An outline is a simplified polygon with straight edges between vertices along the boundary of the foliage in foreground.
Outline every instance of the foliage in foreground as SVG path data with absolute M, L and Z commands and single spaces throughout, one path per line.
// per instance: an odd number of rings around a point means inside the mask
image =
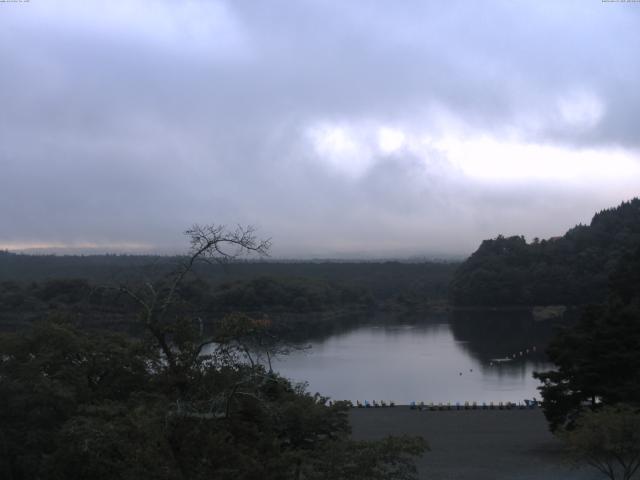
M 192 356 L 177 369 L 169 368 L 151 339 L 137 340 L 114 334 L 100 334 L 81 331 L 61 321 L 38 324 L 30 333 L 0 336 L 0 477 L 11 480 L 44 479 L 235 479 L 309 479 L 324 478 L 349 479 L 416 478 L 412 457 L 423 453 L 427 445 L 419 438 L 391 438 L 378 442 L 357 442 L 349 439 L 348 407 L 341 403 L 326 407 L 324 398 L 307 394 L 301 386 L 297 386 L 258 365 L 251 366 L 236 359 L 243 354 L 230 343 L 207 356 Z
M 587 411 L 578 419 L 573 429 L 569 430 L 563 430 L 560 435 L 567 445 L 572 456 L 578 461 L 584 461 L 612 480 L 620 479 L 625 480 L 630 480 L 640 467 L 640 415 L 636 409 L 621 405 L 616 407 L 608 406 L 596 411 Z
M 372 478 L 413 479 L 416 472 L 411 458 L 424 452 L 426 445 L 421 438 L 390 438 L 381 442 L 356 442 L 349 440 L 348 406 L 341 402 L 326 407 L 326 398 L 309 393 L 263 367 L 253 356 L 254 348 L 278 353 L 281 349 L 267 319 L 253 319 L 243 314 L 229 316 L 219 325 L 213 337 L 204 337 L 202 318 L 194 316 L 183 287 L 198 262 L 226 262 L 243 253 L 267 254 L 270 242 L 257 240 L 252 227 L 229 230 L 220 225 L 194 226 L 185 232 L 191 243 L 189 254 L 171 273 L 146 282 L 114 288 L 136 305 L 138 322 L 146 335 L 140 339 L 83 331 L 62 322 L 41 323 L 26 333 L 0 336 L 0 475 L 8 480 L 140 479 L 177 480 L 224 479 L 242 480 L 327 478 L 346 479 Z

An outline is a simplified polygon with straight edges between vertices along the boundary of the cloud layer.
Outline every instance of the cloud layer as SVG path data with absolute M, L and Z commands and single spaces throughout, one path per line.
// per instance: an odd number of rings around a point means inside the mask
M 93 246 L 104 248 L 179 250 L 184 245 L 179 233 L 194 222 L 254 224 L 274 240 L 276 256 L 430 255 L 470 253 L 480 240 L 501 233 L 543 237 L 560 234 L 575 223 L 588 221 L 593 212 L 640 193 L 640 139 L 638 128 L 640 61 L 640 9 L 635 4 L 590 2 L 466 2 L 270 1 L 109 1 L 0 3 L 0 223 L 0 246 L 19 248 L 31 245 Z

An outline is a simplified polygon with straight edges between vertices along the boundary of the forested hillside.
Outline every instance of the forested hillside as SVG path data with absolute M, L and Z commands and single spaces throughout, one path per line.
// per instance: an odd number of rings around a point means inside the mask
M 428 262 L 418 263 L 384 262 L 359 263 L 309 262 L 233 262 L 225 265 L 211 264 L 196 265 L 192 279 L 182 284 L 179 293 L 194 315 L 207 319 L 238 311 L 273 315 L 280 319 L 297 314 L 312 323 L 312 314 L 330 315 L 383 308 L 411 308 L 444 302 L 456 264 Z M 136 286 L 164 276 L 181 261 L 180 257 L 126 256 L 107 255 L 95 256 L 31 256 L 0 252 L 0 330 L 16 330 L 38 319 L 56 316 L 76 319 L 81 324 L 121 329 L 135 317 L 135 306 L 117 290 L 121 285 Z
M 600 405 L 633 404 L 635 412 L 640 402 L 640 354 L 638 347 L 640 340 L 640 247 L 635 252 L 624 256 L 610 278 L 607 301 L 602 304 L 589 306 L 575 325 L 561 329 L 546 351 L 556 367 L 551 370 L 534 374 L 542 381 L 541 394 L 545 400 L 544 405 L 545 414 L 553 430 L 571 423 L 598 399 Z
M 458 268 L 450 287 L 450 296 L 454 304 L 462 306 L 543 305 L 558 304 L 579 305 L 604 301 L 607 294 L 608 279 L 619 263 L 621 258 L 640 246 L 640 199 L 635 198 L 614 208 L 604 210 L 596 214 L 589 225 L 578 225 L 568 231 L 564 236 L 545 240 L 534 239 L 530 244 L 522 236 L 506 237 L 501 235 L 494 239 L 483 241 L 479 248 Z
M 195 269 L 196 276 L 214 286 L 235 282 L 248 282 L 265 277 L 282 280 L 290 285 L 294 279 L 339 285 L 349 289 L 363 289 L 377 299 L 388 299 L 400 296 L 407 300 L 441 299 L 446 298 L 449 283 L 458 264 L 449 262 L 403 262 L 397 261 L 359 262 L 307 261 L 234 261 L 226 264 L 198 265 Z M 158 277 L 169 272 L 182 261 L 183 257 L 128 255 L 96 255 L 82 256 L 26 255 L 0 251 L 0 282 L 7 281 L 22 283 L 39 282 L 57 279 L 83 279 L 92 284 L 115 284 Z

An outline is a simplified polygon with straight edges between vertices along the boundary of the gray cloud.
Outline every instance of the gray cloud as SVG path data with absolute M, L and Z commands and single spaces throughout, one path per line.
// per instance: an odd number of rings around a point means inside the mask
M 640 29 L 640 10 L 633 5 L 592 2 L 358 2 L 279 1 L 186 2 L 134 1 L 125 3 L 67 2 L 0 5 L 0 223 L 0 244 L 143 244 L 162 249 L 180 248 L 180 232 L 194 222 L 253 223 L 275 240 L 275 255 L 388 255 L 469 253 L 481 239 L 501 233 L 524 233 L 530 237 L 555 235 L 600 209 L 637 194 L 639 175 L 605 179 L 559 178 L 499 181 L 471 177 L 438 146 L 438 138 L 490 138 L 523 144 L 548 145 L 565 152 L 618 152 L 638 163 L 640 147 L 637 129 Z M 319 149 L 311 133 L 323 126 L 347 131 L 337 152 Z M 400 129 L 412 141 L 389 152 L 380 151 L 376 134 L 382 126 Z M 436 140 L 416 147 L 425 134 Z

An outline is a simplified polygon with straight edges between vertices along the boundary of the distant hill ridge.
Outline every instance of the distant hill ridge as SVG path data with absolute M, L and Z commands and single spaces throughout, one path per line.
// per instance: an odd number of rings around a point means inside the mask
M 604 301 L 607 295 L 609 276 L 619 264 L 622 258 L 640 248 L 640 198 L 635 198 L 614 208 L 603 210 L 595 214 L 590 225 L 578 225 L 567 231 L 564 236 L 527 243 L 523 236 L 505 237 L 501 235 L 494 239 L 483 241 L 479 248 L 458 268 L 450 285 L 450 298 L 455 305 L 466 306 L 543 305 L 559 304 L 579 305 Z

